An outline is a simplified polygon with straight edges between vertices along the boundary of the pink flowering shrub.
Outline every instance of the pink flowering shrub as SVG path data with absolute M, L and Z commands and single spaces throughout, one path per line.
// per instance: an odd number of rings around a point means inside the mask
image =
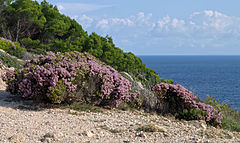
M 3 76 L 3 80 L 7 81 L 8 87 L 8 91 L 14 94 L 18 94 L 24 98 L 28 98 L 36 100 L 46 100 L 55 103 L 78 101 L 82 101 L 90 103 L 96 105 L 113 105 L 117 107 L 122 101 L 128 102 L 136 97 L 137 94 L 131 91 L 131 83 L 127 79 L 122 76 L 113 68 L 101 62 L 91 55 L 84 53 L 75 52 L 61 53 L 55 54 L 50 52 L 46 55 L 42 55 L 36 58 L 25 64 L 24 69 L 16 70 L 15 72 L 11 71 L 7 73 Z
M 166 100 L 170 105 L 170 110 L 172 113 L 176 113 L 181 114 L 184 110 L 184 114 L 188 113 L 192 115 L 196 114 L 194 113 L 199 113 L 199 115 L 195 118 L 198 119 L 203 119 L 208 123 L 212 124 L 213 125 L 220 125 L 221 123 L 222 117 L 222 113 L 217 110 L 212 106 L 204 103 L 196 96 L 190 91 L 185 88 L 179 84 L 175 85 L 165 83 L 161 83 L 156 85 L 154 89 L 159 98 Z M 204 117 L 200 116 L 204 114 Z

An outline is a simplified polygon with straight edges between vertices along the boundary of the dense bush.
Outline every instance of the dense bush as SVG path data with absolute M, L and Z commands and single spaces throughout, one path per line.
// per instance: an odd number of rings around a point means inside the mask
M 22 63 L 20 62 L 15 58 L 14 58 L 3 52 L 0 52 L 0 63 L 1 63 L 6 66 L 10 67 L 19 68 L 22 66 Z
M 110 67 L 99 61 L 94 57 L 89 54 L 76 52 L 60 53 L 55 54 L 50 51 L 47 55 L 43 55 L 28 62 L 23 69 L 12 72 L 8 72 L 3 76 L 3 80 L 7 81 L 8 86 L 7 90 L 14 94 L 18 94 L 25 98 L 30 98 L 36 100 L 44 100 L 49 101 L 53 103 L 70 102 L 75 101 L 83 101 L 91 104 L 98 105 L 113 105 L 117 107 L 123 100 L 127 102 L 135 98 L 137 94 L 131 91 L 131 83 L 126 79 L 119 74 L 114 68 Z
M 23 53 L 22 53 L 24 50 L 24 48 L 21 48 L 19 44 L 20 43 L 9 41 L 11 40 L 6 39 L 1 37 L 0 40 L 0 49 L 2 49 L 11 55 L 15 56 L 19 58 L 23 58 Z
M 181 116 L 181 115 L 185 115 L 181 117 L 183 117 L 187 115 L 192 116 L 196 116 L 194 117 L 187 117 L 187 119 L 197 118 L 198 119 L 204 119 L 206 122 L 212 125 L 216 126 L 221 124 L 222 118 L 222 113 L 215 109 L 214 107 L 203 102 L 196 96 L 190 91 L 186 89 L 182 86 L 178 84 L 177 85 L 173 85 L 165 83 L 160 83 L 162 84 L 157 84 L 155 87 L 155 91 L 159 98 L 165 100 L 171 104 L 170 109 L 171 107 L 170 112 L 172 113 L 176 113 Z M 206 116 L 203 118 L 201 117 L 204 115 Z M 193 110 L 191 109 L 195 109 L 195 111 Z M 201 111 L 203 112 L 198 112 Z
M 231 131 L 235 131 L 240 132 L 240 114 L 229 106 L 228 104 L 220 103 L 219 99 L 216 100 L 216 99 L 208 95 L 207 94 L 206 101 L 204 101 L 208 104 L 212 105 L 214 107 L 223 114 L 223 116 L 221 128 L 226 129 Z

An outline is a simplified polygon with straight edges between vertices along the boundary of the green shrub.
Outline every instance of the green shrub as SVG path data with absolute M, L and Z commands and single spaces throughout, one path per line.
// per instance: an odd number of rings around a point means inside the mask
M 19 62 L 17 59 L 10 56 L 3 52 L 0 52 L 0 61 L 5 65 L 9 67 L 20 68 L 21 67 L 23 63 Z
M 193 120 L 204 119 L 206 115 L 206 112 L 196 109 L 192 109 L 188 110 L 189 109 L 184 109 L 182 113 L 181 111 L 177 116 L 177 118 L 182 119 L 189 120 Z
M 66 96 L 67 92 L 66 93 L 67 89 L 67 88 L 62 81 L 61 79 L 54 88 L 54 86 L 49 89 L 50 90 L 49 99 L 54 103 L 58 103 L 59 101 L 63 101 L 63 98 Z
M 22 52 L 26 49 L 23 48 L 19 46 L 21 45 L 17 42 L 13 42 L 4 38 L 1 38 L 0 41 L 0 49 L 2 49 L 11 55 L 15 56 L 19 58 L 23 58 L 24 56 Z
M 219 99 L 216 99 L 208 95 L 207 94 L 206 101 L 204 101 L 208 104 L 209 104 L 213 106 L 217 109 L 223 114 L 223 118 L 221 128 L 232 131 L 235 131 L 240 132 L 240 114 L 229 106 L 228 104 L 220 103 Z
M 161 132 L 161 130 L 159 130 L 159 129 L 156 125 L 152 124 L 148 124 L 137 128 L 136 131 L 150 132 Z
M 221 128 L 232 131 L 235 131 L 240 132 L 240 126 L 239 122 L 235 121 L 231 116 L 223 116 L 222 124 Z
M 27 51 L 35 54 L 46 54 L 46 52 L 47 46 L 40 43 L 40 40 L 32 40 L 32 39 L 28 37 L 29 38 L 23 38 L 21 41 L 22 45 L 26 48 Z

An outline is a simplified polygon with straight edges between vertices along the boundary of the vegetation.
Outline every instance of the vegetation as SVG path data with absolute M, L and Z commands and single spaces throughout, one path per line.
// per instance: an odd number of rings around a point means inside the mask
M 170 85 L 166 83 L 160 83 L 155 86 L 155 91 L 159 98 L 163 99 L 171 105 L 170 109 L 169 107 L 169 112 L 177 115 L 177 117 L 178 117 L 189 120 L 196 119 L 200 120 L 204 119 L 207 123 L 213 125 L 213 126 L 217 126 L 221 125 L 222 121 L 222 112 L 214 108 L 214 106 L 209 105 L 203 102 L 196 96 L 191 92 L 180 85 Z
M 165 132 L 161 129 L 159 129 L 156 125 L 152 124 L 148 124 L 137 128 L 136 131 L 150 132 Z
M 125 71 L 132 75 L 136 80 L 140 80 L 144 85 L 150 89 L 157 83 L 164 81 L 165 82 L 173 83 L 173 81 L 164 80 L 159 78 L 158 74 L 153 70 L 148 68 L 142 63 L 141 59 L 137 57 L 131 53 L 125 53 L 119 48 L 114 45 L 112 38 L 108 36 L 104 37 L 100 36 L 95 33 L 89 35 L 83 30 L 81 25 L 74 20 L 62 14 L 58 11 L 57 7 L 50 4 L 44 0 L 40 5 L 37 1 L 27 0 L 3 0 L 2 9 L 0 12 L 0 36 L 8 39 L 14 41 L 21 43 L 21 46 L 27 49 L 28 52 L 32 52 L 38 54 L 44 54 L 48 51 L 59 52 L 67 52 L 72 51 L 87 52 L 93 55 L 119 71 Z
M 218 98 L 217 100 L 212 97 L 208 95 L 207 96 L 206 101 L 204 101 L 208 104 L 212 105 L 214 107 L 223 114 L 223 116 L 221 128 L 232 131 L 235 131 L 240 132 L 240 114 L 236 111 L 231 108 L 228 104 L 220 103 Z
M 2 62 L 2 64 L 9 67 L 20 68 L 21 67 L 23 63 L 19 62 L 16 58 L 12 57 L 5 53 L 0 51 L 0 62 Z M 1 64 L 0 66 L 1 68 Z
M 20 47 L 20 46 L 18 42 L 13 42 L 9 40 L 4 38 L 0 38 L 0 49 L 1 49 L 5 51 L 9 54 L 15 56 L 19 58 L 23 58 L 24 54 L 23 56 L 23 51 L 25 51 L 25 49 Z
M 101 108 L 93 106 L 88 104 L 75 103 L 70 105 L 65 106 L 65 108 L 67 108 L 81 112 L 83 111 L 87 112 L 102 113 L 105 111 Z
M 198 119 L 204 119 L 208 123 L 215 126 L 221 125 L 222 128 L 234 131 L 240 131 L 240 114 L 235 111 L 228 105 L 220 103 L 212 97 L 208 96 L 205 104 L 201 101 L 189 91 L 180 85 L 172 85 L 174 81 L 161 79 L 157 73 L 153 70 L 148 68 L 142 63 L 141 59 L 137 57 L 131 52 L 127 53 L 115 46 L 112 38 L 108 36 L 102 37 L 95 33 L 88 34 L 76 21 L 60 13 L 57 8 L 44 0 L 40 4 L 36 1 L 28 0 L 0 0 L 0 48 L 9 54 L 20 58 L 24 58 L 24 53 L 28 52 L 36 54 L 44 54 L 27 63 L 24 68 L 7 73 L 4 78 L 8 85 L 8 90 L 13 93 L 23 96 L 25 98 L 48 101 L 54 103 L 71 102 L 75 101 L 93 104 L 91 105 L 87 104 L 73 105 L 68 108 L 84 111 L 94 111 L 93 105 L 103 105 L 120 106 L 123 110 L 136 105 L 136 93 L 132 91 L 130 82 L 117 72 L 125 71 L 131 75 L 135 80 L 139 81 L 150 90 L 155 85 L 155 91 L 159 100 L 164 100 L 172 105 L 169 110 L 180 118 L 189 120 Z M 0 61 L 4 64 L 11 67 L 20 68 L 21 64 L 17 59 L 13 58 L 5 53 L 0 52 Z M 157 131 L 154 126 L 148 125 L 138 129 L 144 131 Z M 130 101 L 135 104 L 124 104 Z M 25 107 L 19 107 L 19 109 L 25 109 Z M 113 129 L 112 132 L 118 132 Z M 110 66 L 105 65 L 104 62 Z
M 94 105 L 106 106 L 105 105 L 118 107 L 120 103 L 125 102 L 129 102 L 135 99 L 137 95 L 135 92 L 131 91 L 131 84 L 128 80 L 123 77 L 113 68 L 99 61 L 94 57 L 86 53 L 73 52 L 61 53 L 54 54 L 50 51 L 47 55 L 43 55 L 36 58 L 25 64 L 23 69 L 8 72 L 3 76 L 3 80 L 7 81 L 8 86 L 7 90 L 14 94 L 20 95 L 25 98 L 30 98 L 34 100 L 41 101 L 47 101 L 53 103 L 57 103 L 66 102 L 70 103 L 74 101 L 85 102 Z

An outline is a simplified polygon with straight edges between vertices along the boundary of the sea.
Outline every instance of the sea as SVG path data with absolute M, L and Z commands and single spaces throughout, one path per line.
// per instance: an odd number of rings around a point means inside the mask
M 143 63 L 149 68 L 153 69 L 158 73 L 161 78 L 168 79 L 172 79 L 179 84 L 183 85 L 183 86 L 192 91 L 195 95 L 199 96 L 203 100 L 205 100 L 207 94 L 214 97 L 219 99 L 222 103 L 230 105 L 231 107 L 239 112 L 240 110 L 240 56 L 137 56 L 142 59 Z

